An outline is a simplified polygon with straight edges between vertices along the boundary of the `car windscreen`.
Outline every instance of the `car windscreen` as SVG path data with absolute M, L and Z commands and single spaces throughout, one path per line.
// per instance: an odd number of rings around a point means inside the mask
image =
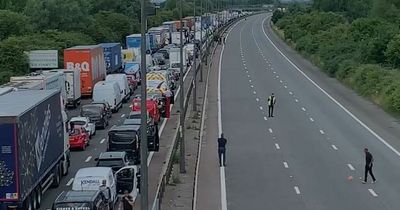
M 112 131 L 110 132 L 109 133 L 109 138 L 110 138 L 112 142 L 129 143 L 130 143 L 136 140 L 136 132 L 134 131 L 122 131 L 114 132 L 116 131 Z
M 75 202 L 70 202 L 68 203 L 64 203 L 56 204 L 54 208 L 56 209 L 54 210 L 91 210 L 90 203 L 88 202 L 79 202 L 73 203 Z
M 98 162 L 97 166 L 100 167 L 109 167 L 120 166 L 124 165 L 124 163 L 122 159 L 100 159 Z
M 172 63 L 171 66 L 171 68 L 180 68 L 180 63 Z
M 83 107 L 81 111 L 82 116 L 95 117 L 97 117 L 101 115 L 101 112 L 99 108 L 97 107 Z

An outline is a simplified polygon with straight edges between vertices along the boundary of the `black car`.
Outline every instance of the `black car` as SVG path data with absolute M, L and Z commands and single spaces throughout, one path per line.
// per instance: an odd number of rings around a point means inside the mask
M 113 126 L 108 132 L 108 144 L 107 151 L 125 151 L 127 154 L 130 161 L 135 165 L 140 163 L 140 146 L 139 141 L 140 129 L 140 125 L 121 125 L 117 126 Z
M 57 197 L 52 206 L 52 210 L 74 210 L 78 209 L 83 210 L 107 210 L 111 209 L 109 204 L 106 198 L 103 193 L 99 190 L 87 190 L 83 191 L 64 191 Z
M 159 151 L 159 130 L 157 125 L 155 125 L 153 121 L 149 118 L 147 118 L 147 128 L 148 146 L 148 151 Z M 123 125 L 136 125 L 141 126 L 141 119 L 125 119 L 123 123 Z
M 104 108 L 107 114 L 107 117 L 110 118 L 112 117 L 112 112 L 110 104 L 106 101 L 94 101 L 90 104 L 100 104 L 104 105 Z
M 124 167 L 129 165 L 130 163 L 126 152 L 122 151 L 123 152 L 105 152 L 101 153 L 99 157 L 94 160 L 97 161 L 96 167 L 111 167 L 114 172 L 115 172 Z
M 80 114 L 82 116 L 89 117 L 91 121 L 91 122 L 95 123 L 97 129 L 97 127 L 104 129 L 109 125 L 107 114 L 105 108 L 104 110 L 104 105 L 100 104 L 89 104 L 87 105 L 82 106 Z

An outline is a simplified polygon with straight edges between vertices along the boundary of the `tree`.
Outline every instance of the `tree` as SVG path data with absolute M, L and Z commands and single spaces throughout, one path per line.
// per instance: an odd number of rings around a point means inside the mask
M 25 14 L 30 17 L 33 25 L 39 30 L 55 29 L 67 31 L 80 31 L 85 29 L 89 24 L 90 20 L 89 11 L 90 5 L 87 0 L 67 0 L 69 1 L 61 0 L 28 0 L 25 10 Z
M 399 68 L 400 66 L 400 34 L 398 34 L 388 43 L 387 48 L 385 54 L 387 62 L 394 66 L 395 67 Z
M 0 10 L 0 40 L 2 40 L 10 36 L 15 35 L 21 35 L 23 34 L 31 31 L 30 28 L 29 21 L 27 17 L 21 14 L 13 12 L 6 10 Z

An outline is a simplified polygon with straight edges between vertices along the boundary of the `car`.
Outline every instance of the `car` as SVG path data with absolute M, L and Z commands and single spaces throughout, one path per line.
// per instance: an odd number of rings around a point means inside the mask
M 109 124 L 107 114 L 105 108 L 104 110 L 104 105 L 100 104 L 89 104 L 82 106 L 80 115 L 82 116 L 89 117 L 90 121 L 94 123 L 96 127 L 96 128 L 100 128 L 105 129 L 108 125 Z
M 100 104 L 104 105 L 104 108 L 107 114 L 107 117 L 110 119 L 112 117 L 112 113 L 110 104 L 106 101 L 94 101 L 90 104 Z
M 82 127 L 76 127 L 70 130 L 69 137 L 70 148 L 73 149 L 80 149 L 85 150 L 88 145 L 89 147 L 89 133 Z
M 130 165 L 130 161 L 129 160 L 126 152 L 122 151 L 119 151 L 115 152 L 103 152 L 99 155 L 100 156 L 94 160 L 97 161 L 96 166 L 99 167 L 111 167 L 114 172 L 126 166 Z
M 71 129 L 79 126 L 82 127 L 89 132 L 90 137 L 96 135 L 96 128 L 95 124 L 91 122 L 89 117 L 83 117 L 79 116 L 77 117 L 73 117 L 69 120 L 71 125 Z
M 51 210 L 69 210 L 78 209 L 103 210 L 107 210 L 111 209 L 107 200 L 104 194 L 101 190 L 96 190 L 92 191 L 86 190 L 81 191 L 64 191 L 60 194 L 58 196 L 54 202 Z

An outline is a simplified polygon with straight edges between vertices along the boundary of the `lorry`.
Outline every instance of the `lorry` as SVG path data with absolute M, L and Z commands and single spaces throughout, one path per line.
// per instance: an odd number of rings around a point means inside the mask
M 103 50 L 106 67 L 106 73 L 108 74 L 118 72 L 122 67 L 122 54 L 121 47 L 120 43 L 101 43 L 100 45 L 102 46 Z
M 169 54 L 170 58 L 169 63 L 170 61 L 170 68 L 172 69 L 176 69 L 180 70 L 180 49 L 178 48 L 170 48 Z M 184 50 L 183 55 L 183 70 L 184 74 L 186 72 L 187 60 L 187 55 Z
M 42 200 L 42 196 L 49 187 L 58 187 L 62 176 L 67 174 L 70 163 L 69 146 L 66 114 L 62 110 L 60 92 L 59 90 L 28 90 L 26 91 L 16 91 L 0 96 L 0 146 L 2 151 L 0 154 L 0 171 L 1 175 L 0 186 L 0 209 L 10 209 L 33 210 L 38 209 Z
M 132 34 L 127 36 L 126 37 L 126 45 L 127 49 L 133 49 L 136 56 L 139 56 L 141 51 L 141 34 Z M 146 52 L 149 53 L 150 51 L 150 38 L 147 33 L 146 35 Z
M 56 89 L 61 91 L 61 96 L 63 100 L 63 104 L 65 107 L 66 101 L 66 97 L 65 76 L 62 71 L 54 70 L 49 70 L 47 71 L 43 71 L 33 72 L 29 74 L 26 76 L 20 76 L 10 77 L 10 82 L 32 82 L 30 86 L 26 86 L 27 89 L 34 90 L 45 90 Z
M 106 69 L 104 57 L 103 48 L 99 45 L 90 45 L 86 46 L 77 46 L 70 48 L 64 50 L 64 65 L 65 69 L 72 70 L 76 69 L 80 71 L 81 83 L 81 96 L 91 96 L 93 91 L 94 86 L 97 82 L 105 79 L 106 73 Z
M 148 32 L 150 35 L 154 35 L 156 40 L 156 44 L 157 48 L 161 48 L 167 44 L 169 43 L 166 43 L 167 33 L 168 30 L 166 28 L 162 27 L 153 27 L 149 29 Z
M 122 52 L 123 62 L 124 64 L 128 62 L 132 62 L 135 61 L 136 57 L 134 50 L 132 48 L 130 49 L 123 49 Z
M 64 69 L 65 78 L 65 82 L 67 99 L 66 106 L 71 106 L 75 108 L 81 104 L 81 84 L 80 71 L 76 69 L 70 69 L 72 70 Z

